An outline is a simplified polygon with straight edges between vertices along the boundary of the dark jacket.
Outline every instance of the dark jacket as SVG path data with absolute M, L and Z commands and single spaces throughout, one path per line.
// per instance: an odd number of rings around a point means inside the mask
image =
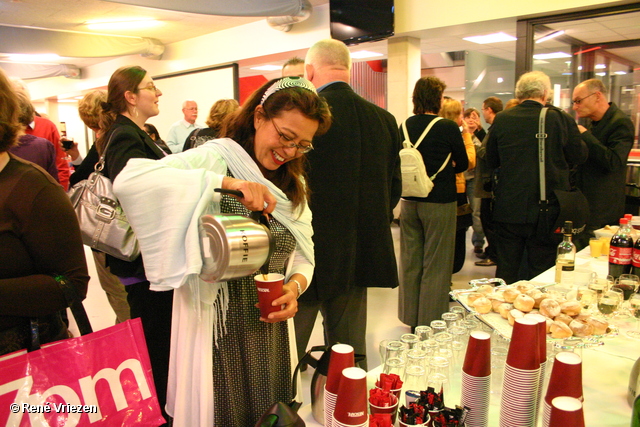
M 320 93 L 330 105 L 334 120 L 329 131 L 321 137 L 314 138 L 314 150 L 307 155 L 310 163 L 309 182 L 311 190 L 310 207 L 313 213 L 314 240 L 316 264 L 313 282 L 309 289 L 301 298 L 308 301 L 323 300 L 339 294 L 351 286 L 376 287 L 398 287 L 397 269 L 391 232 L 392 210 L 399 200 L 401 188 L 399 161 L 400 144 L 396 121 L 391 114 L 357 95 L 346 82 L 335 82 L 324 88 Z
M 540 112 L 543 106 L 538 101 L 526 100 L 517 106 L 499 113 L 495 118 L 487 137 L 487 147 L 486 158 L 489 167 L 494 168 L 500 167 L 494 193 L 493 219 L 497 222 L 521 224 L 536 224 L 538 219 L 540 194 L 539 179 L 538 141 L 537 137 Z M 581 140 L 579 131 L 573 118 L 556 107 L 550 107 L 546 117 L 546 133 L 545 158 L 547 197 L 553 202 L 553 190 L 571 190 L 570 171 L 573 166 L 585 162 L 588 153 L 585 143 Z
M 110 142 L 106 152 L 104 174 L 113 181 L 131 158 L 161 159 L 165 156 L 164 152 L 156 145 L 146 132 L 125 116 L 119 115 L 105 136 L 107 142 L 113 133 L 114 135 Z M 131 262 L 124 261 L 107 255 L 107 263 L 110 267 L 112 273 L 120 277 L 140 277 L 144 275 L 142 256 Z
M 600 121 L 591 123 L 591 129 L 581 134 L 589 150 L 588 160 L 578 168 L 578 187 L 583 191 L 590 205 L 590 218 L 588 228 L 597 229 L 609 224 L 617 224 L 624 213 L 626 176 L 628 155 L 633 145 L 635 132 L 632 121 L 614 104 L 610 102 L 610 107 Z

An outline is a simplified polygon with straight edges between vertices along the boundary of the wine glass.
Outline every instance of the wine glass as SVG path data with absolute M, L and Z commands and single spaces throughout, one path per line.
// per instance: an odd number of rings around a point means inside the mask
M 621 274 L 613 287 L 618 288 L 622 290 L 624 295 L 624 301 L 628 301 L 633 293 L 637 292 L 640 283 L 640 279 L 637 275 L 631 274 Z M 629 318 L 630 314 L 627 309 L 625 303 L 623 302 L 618 313 L 616 315 L 617 318 Z
M 588 288 L 596 293 L 596 299 L 599 300 L 603 293 L 609 289 L 610 281 L 609 282 L 609 276 L 606 278 L 592 278 L 589 283 Z
M 623 299 L 623 294 L 621 289 L 612 288 L 609 290 L 604 292 L 600 297 L 597 304 L 598 311 L 605 317 L 612 317 L 614 313 L 620 305 Z
M 632 294 L 629 300 L 630 305 L 630 309 L 636 319 L 636 331 L 628 331 L 626 334 L 627 336 L 640 339 L 640 293 L 636 292 L 636 293 Z
M 597 302 L 597 292 L 591 289 L 587 286 L 582 285 L 578 287 L 576 297 L 577 301 L 581 304 L 582 307 L 585 312 L 592 312 L 591 306 Z

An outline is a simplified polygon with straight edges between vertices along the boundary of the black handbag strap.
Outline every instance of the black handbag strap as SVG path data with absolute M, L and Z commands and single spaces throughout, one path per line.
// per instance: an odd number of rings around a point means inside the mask
M 545 120 L 548 107 L 543 107 L 540 113 L 539 120 L 539 130 L 535 137 L 538 139 L 539 151 L 538 149 L 539 165 L 540 187 L 540 203 L 547 203 L 546 187 L 545 164 L 545 141 L 548 136 L 545 131 Z

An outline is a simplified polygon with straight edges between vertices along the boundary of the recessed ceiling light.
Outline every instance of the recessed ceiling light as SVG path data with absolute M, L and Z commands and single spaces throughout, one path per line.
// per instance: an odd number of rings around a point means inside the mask
M 535 43 L 539 43 L 552 39 L 561 35 L 565 33 L 564 29 L 559 31 L 556 31 L 549 34 L 538 39 Z
M 543 60 L 548 59 L 569 58 L 571 57 L 571 55 L 564 52 L 552 52 L 554 53 L 537 54 L 533 55 L 533 58 Z
M 625 75 L 628 73 L 624 71 L 615 71 L 614 74 L 619 75 Z
M 352 52 L 351 54 L 351 58 L 356 59 L 362 59 L 376 57 L 383 56 L 383 54 L 381 53 L 373 52 L 364 50 L 362 51 Z
M 606 65 L 604 64 L 596 64 L 595 67 L 595 69 L 606 69 Z
M 274 65 L 262 65 L 264 66 L 253 67 L 249 68 L 253 70 L 264 71 L 274 71 L 281 70 L 282 68 L 282 66 Z
M 11 61 L 20 62 L 46 62 L 57 61 L 62 58 L 59 55 L 51 53 L 52 54 L 10 54 L 5 57 Z
M 605 72 L 600 72 L 598 73 L 594 73 L 598 76 L 602 76 L 600 77 L 605 76 L 606 76 L 607 73 Z
M 499 42 L 514 41 L 518 39 L 514 37 L 502 32 L 481 36 L 466 37 L 462 39 L 479 44 L 497 43 Z
M 505 80 L 501 77 L 498 77 L 497 79 L 497 83 L 501 83 Z
M 124 19 L 110 20 L 95 20 L 84 22 L 90 30 L 135 30 L 155 27 L 163 24 L 162 22 L 151 18 L 122 18 Z

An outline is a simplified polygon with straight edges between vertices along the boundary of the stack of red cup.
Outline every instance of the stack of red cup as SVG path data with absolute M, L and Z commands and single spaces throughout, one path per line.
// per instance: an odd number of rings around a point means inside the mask
M 581 358 L 578 354 L 571 352 L 561 352 L 556 355 L 543 405 L 543 410 L 542 427 L 548 427 L 550 423 L 552 408 L 552 402 L 556 397 L 565 396 L 575 398 L 582 401 L 583 397 L 582 382 L 582 367 Z
M 462 369 L 462 406 L 470 408 L 465 424 L 466 427 L 488 427 L 488 415 L 490 395 L 491 375 L 491 352 L 490 348 L 491 336 L 489 333 L 481 331 L 472 331 L 470 336 L 464 362 Z
M 355 367 L 354 350 L 352 346 L 345 344 L 336 344 L 332 346 L 326 383 L 324 397 L 324 427 L 332 427 L 333 414 L 336 404 L 340 383 L 342 379 L 342 373 L 345 368 Z M 365 400 L 366 402 L 366 393 Z M 366 404 L 365 411 L 366 413 Z
M 546 342 L 547 335 L 546 332 L 546 317 L 540 314 L 528 314 L 524 316 L 538 321 L 538 348 L 540 360 L 540 371 L 538 389 L 538 393 L 536 397 L 535 424 L 536 426 L 538 424 L 539 412 L 539 406 L 540 408 L 544 379 L 545 381 L 547 363 Z
M 502 394 L 500 416 L 500 427 L 511 427 L 515 426 L 530 427 L 535 426 L 540 369 L 539 332 L 537 320 L 523 317 L 515 320 L 505 366 L 503 390 Z
M 363 427 L 368 426 L 368 401 L 367 396 L 366 373 L 362 368 L 350 367 L 342 370 L 342 377 L 340 381 L 335 407 L 332 416 L 332 427 Z
M 565 427 L 569 426 L 574 427 L 585 427 L 583 408 L 582 402 L 578 399 L 566 396 L 562 396 L 553 398 L 549 427 Z

